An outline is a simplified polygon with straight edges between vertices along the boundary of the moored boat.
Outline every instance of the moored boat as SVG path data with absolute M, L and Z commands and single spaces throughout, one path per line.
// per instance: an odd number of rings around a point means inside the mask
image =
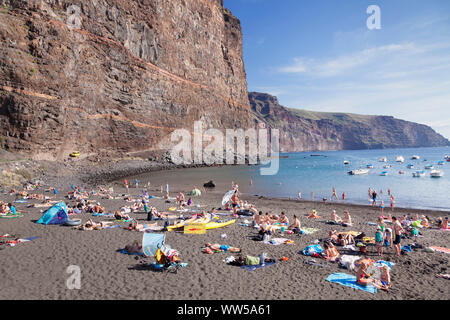
M 405 161 L 403 156 L 397 156 L 395 159 L 396 162 L 402 162 L 403 163 Z
M 433 170 L 430 172 L 430 176 L 434 178 L 438 178 L 443 176 L 444 174 L 444 172 L 440 170 Z
M 348 172 L 348 174 L 353 175 L 359 175 L 368 174 L 370 170 L 368 169 L 355 169 L 357 170 L 352 170 Z

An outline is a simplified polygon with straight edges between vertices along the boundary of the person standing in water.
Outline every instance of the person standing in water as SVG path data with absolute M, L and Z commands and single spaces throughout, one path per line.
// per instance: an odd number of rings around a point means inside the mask
M 343 192 L 342 195 L 342 201 L 345 201 L 346 197 L 345 192 Z
M 394 195 L 391 194 L 390 197 L 390 203 L 391 211 L 394 211 L 395 202 L 395 198 Z
M 302 194 L 299 190 L 298 195 L 298 200 L 301 200 L 302 196 Z
M 337 201 L 338 199 L 337 192 L 335 187 L 332 188 L 332 194 L 331 199 L 332 201 L 334 197 Z
M 375 206 L 377 202 L 377 194 L 376 190 L 373 190 L 372 193 L 372 206 Z

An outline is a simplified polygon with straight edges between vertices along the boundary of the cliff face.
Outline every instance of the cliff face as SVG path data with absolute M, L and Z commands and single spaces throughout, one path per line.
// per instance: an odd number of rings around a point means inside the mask
M 240 23 L 223 5 L 221 0 L 82 0 L 65 1 L 57 0 L 0 0 L 0 36 L 1 42 L 0 77 L 0 147 L 29 154 L 38 159 L 55 159 L 65 157 L 74 149 L 84 153 L 108 151 L 121 152 L 159 149 L 158 143 L 164 140 L 175 128 L 191 129 L 194 121 L 203 119 L 206 126 L 218 128 L 249 127 L 253 124 L 248 98 L 246 77 L 242 55 L 242 39 Z
M 341 113 L 333 113 L 315 112 L 285 108 L 279 104 L 276 97 L 262 93 L 251 92 L 248 97 L 257 122 L 263 122 L 268 127 L 280 129 L 280 150 L 286 152 L 294 152 L 318 150 L 363 149 L 398 148 L 448 146 L 450 142 L 428 126 L 397 119 L 387 116 L 371 116 Z

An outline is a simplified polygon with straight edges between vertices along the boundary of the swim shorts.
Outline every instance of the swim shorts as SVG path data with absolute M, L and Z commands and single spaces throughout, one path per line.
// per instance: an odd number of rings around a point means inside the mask
M 227 251 L 228 251 L 228 250 L 230 246 L 228 245 L 221 245 L 220 248 L 220 250 Z
M 395 240 L 394 238 L 393 244 L 400 244 L 401 240 L 401 235 L 395 235 Z

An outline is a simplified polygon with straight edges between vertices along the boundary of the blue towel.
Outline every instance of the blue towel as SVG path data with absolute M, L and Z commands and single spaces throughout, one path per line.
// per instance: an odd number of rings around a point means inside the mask
M 379 266 L 386 265 L 389 267 L 390 270 L 395 264 L 395 263 L 382 260 L 380 260 L 375 263 Z
M 320 254 L 323 250 L 323 248 L 318 244 L 314 245 L 311 245 L 306 247 L 302 252 L 305 255 L 309 256 L 311 252 Z
M 403 250 L 407 252 L 412 252 L 412 250 L 411 246 L 403 246 L 402 245 L 401 250 Z
M 106 229 L 119 228 L 121 226 L 119 225 L 115 225 L 106 227 L 104 228 Z
M 132 255 L 144 255 L 141 253 L 131 253 L 129 252 L 125 249 L 121 249 L 116 251 L 123 254 Z
M 266 262 L 265 264 L 255 265 L 244 265 L 240 267 L 244 269 L 245 269 L 249 271 L 253 271 L 257 269 L 275 264 L 275 262 Z
M 372 285 L 364 286 L 357 284 L 356 280 L 356 276 L 350 275 L 343 273 L 334 273 L 329 276 L 326 280 L 333 283 L 338 283 L 342 285 L 372 293 L 374 294 L 377 293 L 377 288 Z

